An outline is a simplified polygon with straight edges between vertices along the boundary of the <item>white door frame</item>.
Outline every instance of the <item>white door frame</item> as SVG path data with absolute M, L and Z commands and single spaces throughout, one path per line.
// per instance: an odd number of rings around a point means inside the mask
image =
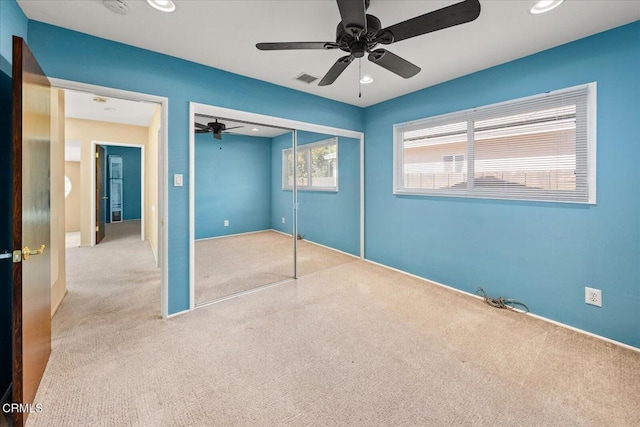
M 168 107 L 169 99 L 165 97 L 107 87 L 55 78 L 49 78 L 52 86 L 61 89 L 68 89 L 90 93 L 100 96 L 111 97 L 134 101 L 143 101 L 159 104 L 161 108 L 160 131 L 161 137 L 158 141 L 158 222 L 158 263 L 160 267 L 161 283 L 161 292 L 160 311 L 163 318 L 168 317 L 168 217 L 168 186 L 166 180 L 168 173 Z M 95 181 L 95 172 L 92 177 Z
M 95 154 L 97 145 L 106 146 L 117 146 L 135 148 L 141 148 L 141 224 L 140 239 L 145 241 L 145 215 L 146 209 L 145 186 L 145 146 L 140 144 L 131 144 L 91 140 L 91 152 Z M 96 210 L 97 209 L 95 196 L 97 191 L 96 172 L 96 164 L 92 156 L 91 169 L 91 228 L 91 246 L 96 246 L 96 234 L 94 230 L 97 223 Z
M 365 216 L 364 207 L 364 133 L 362 132 L 304 122 L 277 117 L 192 102 L 189 102 L 189 109 L 189 272 L 190 310 L 195 309 L 195 124 L 195 113 L 204 114 L 216 117 L 223 117 L 251 123 L 255 123 L 288 129 L 313 132 L 358 139 L 360 144 L 360 258 L 365 259 L 364 220 Z M 294 227 L 296 222 L 294 218 Z

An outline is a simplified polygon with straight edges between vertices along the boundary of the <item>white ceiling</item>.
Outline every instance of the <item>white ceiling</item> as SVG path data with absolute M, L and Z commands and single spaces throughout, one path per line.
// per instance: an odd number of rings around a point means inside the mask
M 271 138 L 290 132 L 291 130 L 262 125 L 260 124 L 252 124 L 230 120 L 223 118 L 217 118 L 219 122 L 224 123 L 227 128 L 237 128 L 231 130 L 226 133 L 256 137 L 264 137 Z M 195 118 L 195 122 L 205 125 L 211 122 L 214 122 L 216 118 L 214 117 L 207 116 L 196 114 Z
M 640 0 L 568 0 L 554 11 L 541 15 L 533 15 L 528 11 L 535 1 L 481 0 L 482 12 L 476 21 L 389 45 L 388 49 L 421 67 L 422 71 L 413 78 L 405 80 L 367 61 L 362 61 L 363 74 L 369 74 L 375 79 L 374 83 L 362 87 L 362 98 L 358 98 L 358 63 L 351 65 L 333 85 L 325 87 L 293 81 L 294 77 L 303 72 L 322 78 L 343 51 L 258 51 L 254 46 L 258 42 L 297 41 L 334 41 L 336 26 L 340 20 L 337 4 L 329 0 L 240 1 L 203 1 L 175 0 L 176 11 L 169 14 L 158 12 L 140 0 L 123 0 L 129 8 L 127 16 L 118 15 L 106 9 L 100 0 L 83 1 L 57 0 L 17 0 L 29 18 L 181 58 L 358 106 L 366 106 L 512 60 L 640 19 Z M 457 2 L 438 0 L 372 0 L 368 13 L 378 17 L 385 27 Z
M 101 96 L 97 97 L 93 94 L 85 92 L 81 92 L 67 89 L 65 92 L 65 117 L 92 120 L 111 122 L 148 127 L 151 123 L 156 108 L 158 104 L 119 99 Z M 106 102 L 97 102 L 93 100 L 97 98 L 104 100 Z

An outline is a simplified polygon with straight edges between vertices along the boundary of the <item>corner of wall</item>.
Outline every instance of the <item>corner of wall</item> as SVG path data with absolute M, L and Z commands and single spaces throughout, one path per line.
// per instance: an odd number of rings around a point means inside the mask
M 53 88 L 51 96 L 51 168 L 51 261 L 51 316 L 53 317 L 67 292 L 66 281 L 65 202 L 65 129 L 64 90 Z

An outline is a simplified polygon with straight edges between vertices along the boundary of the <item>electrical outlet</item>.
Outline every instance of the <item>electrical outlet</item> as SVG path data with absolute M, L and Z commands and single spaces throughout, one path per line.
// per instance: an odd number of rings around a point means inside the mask
M 229 226 L 229 220 L 224 220 L 224 226 L 227 227 Z
M 286 222 L 285 217 L 282 217 L 282 223 L 284 224 Z
M 585 287 L 585 303 L 599 307 L 602 307 L 602 291 L 598 289 L 587 287 Z

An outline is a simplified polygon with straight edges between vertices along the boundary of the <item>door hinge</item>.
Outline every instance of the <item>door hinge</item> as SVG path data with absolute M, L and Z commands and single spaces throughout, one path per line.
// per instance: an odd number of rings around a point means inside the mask
M 95 155 L 96 158 L 99 158 L 99 152 L 96 152 Z
M 96 232 L 100 231 L 99 230 L 99 226 L 96 226 L 95 229 Z

